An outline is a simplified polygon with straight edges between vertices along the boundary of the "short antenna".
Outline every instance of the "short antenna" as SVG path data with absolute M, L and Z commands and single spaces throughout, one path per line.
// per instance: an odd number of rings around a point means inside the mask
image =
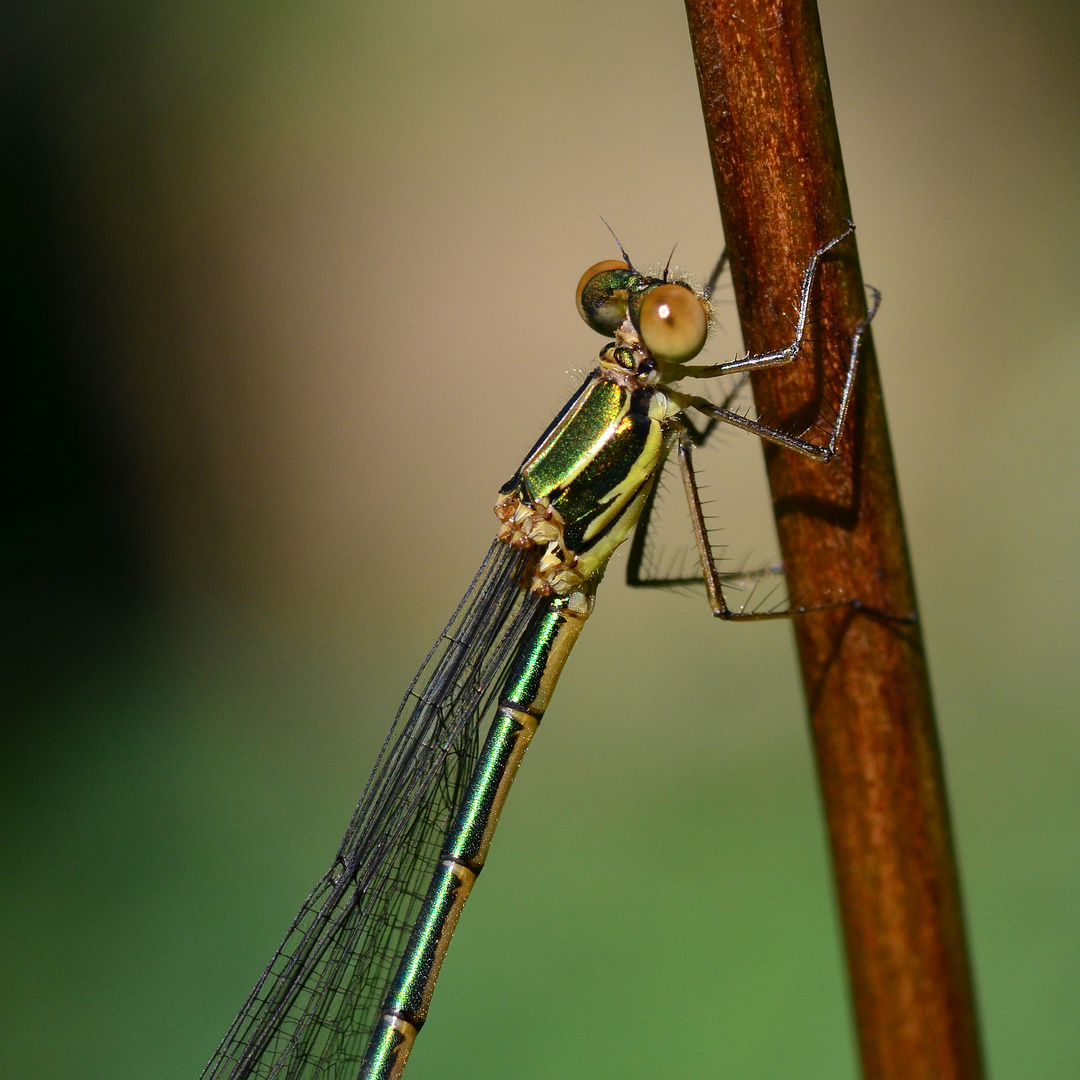
M 637 272 L 633 266 L 632 261 L 620 242 L 618 237 L 608 222 L 600 215 L 602 221 L 615 240 L 616 243 L 624 260 L 632 271 Z
M 662 279 L 665 284 L 668 280 L 668 276 L 671 263 L 678 241 L 673 246 L 664 269 Z

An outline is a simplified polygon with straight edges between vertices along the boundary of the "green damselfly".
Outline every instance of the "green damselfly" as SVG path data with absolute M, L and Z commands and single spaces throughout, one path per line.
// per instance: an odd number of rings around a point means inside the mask
M 860 339 L 878 303 L 854 330 L 839 402 L 827 440 L 820 443 L 770 427 L 732 406 L 734 392 L 719 404 L 675 387 L 681 380 L 718 378 L 793 363 L 804 345 L 815 277 L 820 260 L 853 232 L 851 227 L 811 256 L 805 269 L 791 343 L 779 351 L 706 366 L 688 364 L 705 346 L 711 315 L 710 296 L 725 260 L 700 292 L 679 278 L 638 272 L 627 255 L 591 266 L 577 286 L 577 306 L 588 325 L 609 338 L 594 367 L 500 491 L 495 510 L 501 527 L 474 580 L 406 693 L 332 865 L 313 891 L 201 1077 L 205 1080 L 288 1077 L 387 1080 L 400 1076 L 427 1011 L 440 968 L 463 905 L 485 860 L 501 807 L 577 636 L 592 610 L 595 590 L 614 551 L 636 530 L 628 567 L 630 584 L 679 584 L 704 580 L 711 609 L 719 618 L 773 618 L 810 609 L 753 611 L 729 609 L 708 537 L 692 456 L 718 423 L 730 424 L 822 462 L 835 453 L 851 403 Z M 672 452 L 678 459 L 702 571 L 695 577 L 645 581 L 640 570 L 660 470 Z M 482 746 L 480 728 L 492 718 Z M 706 418 L 699 430 L 690 413 Z

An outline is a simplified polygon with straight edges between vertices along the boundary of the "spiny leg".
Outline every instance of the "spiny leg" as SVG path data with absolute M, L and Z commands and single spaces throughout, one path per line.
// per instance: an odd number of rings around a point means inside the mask
M 661 582 L 641 577 L 641 571 L 651 518 L 659 489 L 660 476 L 657 476 L 646 499 L 634 531 L 627 562 L 626 580 L 629 586 L 636 587 L 646 587 L 662 584 L 675 584 L 675 582 Z
M 646 500 L 634 532 L 628 556 L 626 578 L 628 584 L 633 587 L 668 587 L 697 584 L 701 579 L 697 577 L 649 578 L 642 577 L 642 566 L 648 542 L 653 511 L 660 487 L 660 477 L 658 476 Z M 694 446 L 699 448 L 705 444 L 720 421 L 715 417 L 708 420 L 703 429 L 698 430 L 687 416 L 683 415 L 680 419 L 683 428 Z M 720 578 L 745 579 L 755 577 L 761 577 L 783 572 L 775 567 L 766 567 L 753 570 L 744 570 L 734 574 L 720 574 Z M 740 377 L 718 407 L 730 411 L 731 404 L 742 391 L 749 376 Z
M 703 570 L 708 600 L 714 616 L 727 620 L 758 621 L 790 617 L 847 607 L 857 611 L 895 623 L 908 624 L 915 622 L 915 614 L 899 616 L 870 607 L 858 599 L 838 600 L 812 605 L 799 605 L 783 611 L 733 611 L 728 606 L 721 587 L 724 576 L 717 571 L 709 538 L 692 459 L 692 441 L 688 433 L 684 431 L 679 436 L 678 457 L 696 543 Z
M 689 417 L 683 414 L 680 419 L 696 448 L 700 448 L 706 443 L 716 426 L 720 421 L 720 417 L 711 417 L 700 432 L 691 421 Z M 714 406 L 726 413 L 731 412 L 732 403 L 742 392 L 749 378 L 748 374 L 744 374 L 734 385 L 719 404 Z
M 636 526 L 628 557 L 626 579 L 629 586 L 637 588 L 668 588 L 699 585 L 703 579 L 701 575 L 651 578 L 642 575 L 642 565 L 645 559 L 651 517 L 659 487 L 658 482 L 649 494 Z M 734 583 L 780 576 L 785 572 L 782 565 L 772 564 L 767 566 L 728 572 L 716 572 L 716 581 Z M 693 445 L 701 445 L 694 440 L 692 432 L 688 430 L 686 434 Z
M 708 601 L 715 616 L 723 619 L 776 617 L 779 613 L 737 613 L 730 610 L 727 605 L 710 543 L 692 460 L 692 440 L 688 432 L 682 431 L 679 436 L 678 451 L 679 463 L 696 543 L 703 570 Z

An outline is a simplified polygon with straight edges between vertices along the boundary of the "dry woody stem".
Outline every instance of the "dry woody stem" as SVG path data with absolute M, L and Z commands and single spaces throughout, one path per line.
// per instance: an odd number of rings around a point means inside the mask
M 919 625 L 891 622 L 845 606 L 797 620 L 796 633 L 831 846 L 864 1080 L 978 1080 L 982 1075 L 974 1002 L 941 763 Z M 746 349 L 755 353 L 781 348 L 791 337 L 791 311 L 809 255 L 842 232 L 851 218 L 816 6 L 811 0 L 686 0 L 712 161 Z M 854 411 L 835 459 L 826 466 L 768 444 L 765 450 L 780 540 L 794 598 L 851 597 L 876 610 L 905 615 L 917 610 L 871 333 L 863 341 Z M 822 262 L 812 337 L 798 363 L 754 375 L 754 392 L 760 413 L 800 431 L 822 410 L 823 373 L 844 369 L 852 334 L 867 306 L 853 237 Z

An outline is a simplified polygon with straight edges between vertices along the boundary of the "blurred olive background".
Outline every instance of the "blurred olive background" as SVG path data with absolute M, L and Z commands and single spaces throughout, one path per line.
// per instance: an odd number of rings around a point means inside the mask
M 2 68 L 3 207 L 2 822 L 0 1028 L 6 1077 L 194 1078 L 336 846 L 399 696 L 488 545 L 493 495 L 594 355 L 599 340 L 577 319 L 570 293 L 583 268 L 613 253 L 601 212 L 639 261 L 662 260 L 677 239 L 679 264 L 707 273 L 722 243 L 681 4 L 405 0 L 399 3 L 46 0 L 7 11 Z M 935 684 L 990 1071 L 995 1080 L 1075 1077 L 1080 1066 L 1080 736 L 1078 732 L 1080 289 L 1080 9 L 1064 0 L 823 3 L 821 15 L 865 275 L 886 297 L 875 325 Z M 464 917 L 410 1076 L 853 1078 L 856 1068 L 822 827 L 789 628 L 715 626 L 699 596 L 630 594 L 615 568 L 511 800 L 483 882 Z M 737 530 L 739 501 L 717 480 L 723 524 Z

